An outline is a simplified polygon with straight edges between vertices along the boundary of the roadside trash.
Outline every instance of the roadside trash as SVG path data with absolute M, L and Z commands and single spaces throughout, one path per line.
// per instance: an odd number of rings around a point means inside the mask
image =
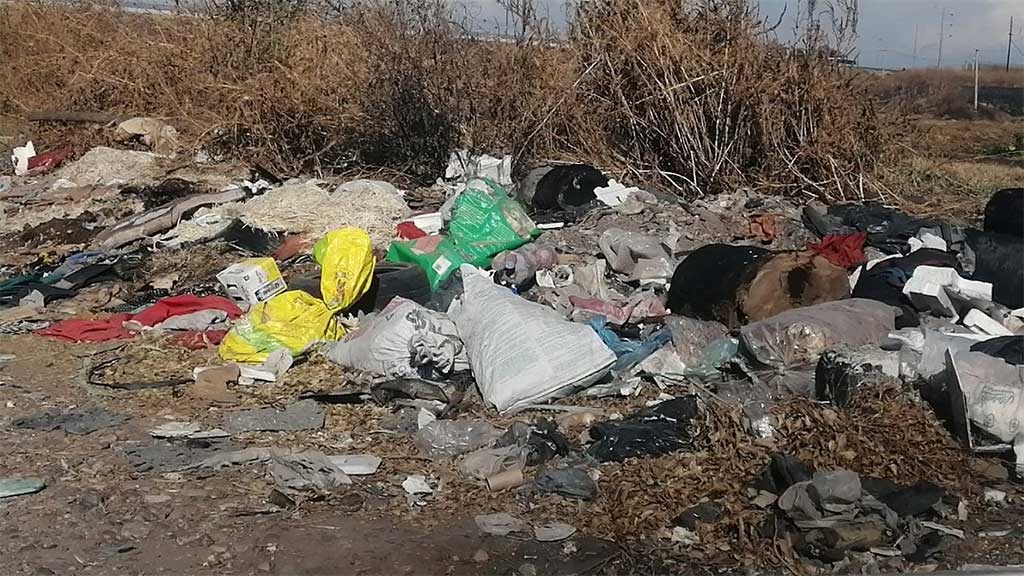
M 310 495 L 316 497 L 326 496 L 342 486 L 351 484 L 352 480 L 321 452 L 312 449 L 300 452 L 286 453 L 272 453 L 270 460 L 270 472 L 277 489 L 290 496 Z
M 951 290 L 968 298 L 974 298 L 988 301 L 992 301 L 992 284 L 962 279 L 954 269 L 929 266 L 917 266 L 903 288 L 904 292 L 919 311 L 926 311 L 941 317 L 951 317 L 954 322 L 960 319 L 947 291 Z
M 153 328 L 173 318 L 211 310 L 221 311 L 229 318 L 238 318 L 242 312 L 231 300 L 218 296 L 206 296 L 180 295 L 161 299 L 136 314 L 115 314 L 104 319 L 92 320 L 72 319 L 54 323 L 48 327 L 37 332 L 38 334 L 73 342 L 96 342 L 132 338 L 138 332 L 147 328 Z
M 433 493 L 433 490 L 427 482 L 425 476 L 421 475 L 410 475 L 402 482 L 402 486 L 406 493 L 411 495 L 428 494 Z
M 502 433 L 488 422 L 481 420 L 437 420 L 425 426 L 416 433 L 414 443 L 421 453 L 435 459 L 457 456 L 491 445 Z
M 674 314 L 692 317 L 702 320 L 721 322 L 730 328 L 736 328 L 745 322 L 737 300 L 739 293 L 753 278 L 762 262 L 772 257 L 772 253 L 760 247 L 731 246 L 720 244 L 702 246 L 684 259 L 677 267 L 672 277 L 667 302 L 668 307 Z
M 929 249 L 922 249 L 906 256 L 891 258 L 866 265 L 866 269 L 862 268 L 853 289 L 852 298 L 865 298 L 883 302 L 900 309 L 901 313 L 897 318 L 896 328 L 918 326 L 920 322 L 918 311 L 904 292 L 904 288 L 909 278 L 913 276 L 916 269 L 921 266 L 927 266 L 955 268 L 958 264 L 955 257 L 947 253 Z
M 90 434 L 101 429 L 119 426 L 128 420 L 127 416 L 111 412 L 101 408 L 90 408 L 65 412 L 50 410 L 27 417 L 16 419 L 11 423 L 15 428 L 28 429 L 40 431 L 51 431 L 60 429 L 67 434 L 80 436 Z
M 754 247 L 719 245 L 708 245 L 697 250 L 680 263 L 673 276 L 668 301 L 669 308 L 675 313 L 721 322 L 733 329 L 749 321 L 762 320 L 790 309 L 843 299 L 850 296 L 849 280 L 843 268 L 835 266 L 823 257 L 808 253 L 771 253 Z
M 46 482 L 40 478 L 0 478 L 0 499 L 36 493 L 42 490 L 46 487 Z
M 693 447 L 693 439 L 690 428 L 690 421 L 698 415 L 697 398 L 693 395 L 666 401 L 640 411 L 620 421 L 609 421 L 596 423 L 590 430 L 590 437 L 596 441 L 589 449 L 589 453 L 600 462 L 612 461 L 620 462 L 628 458 L 647 455 L 658 456 Z
M 871 344 L 878 345 L 894 327 L 895 309 L 885 304 L 871 300 L 855 298 L 790 310 L 768 319 L 745 326 L 741 330 L 741 345 L 759 364 L 779 368 L 790 367 L 815 361 L 827 349 L 841 345 L 858 346 Z
M 114 137 L 116 141 L 125 142 L 135 138 L 139 139 L 156 154 L 163 156 L 173 156 L 178 148 L 178 134 L 174 127 L 160 120 L 152 118 L 136 117 L 124 121 L 118 124 Z
M 652 266 L 660 270 L 668 270 L 663 278 L 668 279 L 672 274 L 671 268 L 673 261 L 671 252 L 659 238 L 615 228 L 611 228 L 604 231 L 598 241 L 599 247 L 612 270 L 625 274 L 633 274 L 638 267 L 648 268 Z
M 328 459 L 339 469 L 346 474 L 354 476 L 369 475 L 376 473 L 382 462 L 381 458 L 373 455 L 365 454 L 358 454 L 356 455 L 350 455 L 328 456 Z
M 24 147 L 13 147 L 11 161 L 16 176 L 26 176 L 29 172 L 29 162 L 36 154 L 34 146 L 32 141 L 28 141 Z
M 696 531 L 700 524 L 709 523 L 716 521 L 723 515 L 723 510 L 721 506 L 713 502 L 702 502 L 684 511 L 673 519 L 674 524 L 692 531 Z
M 612 330 L 606 326 L 606 319 L 602 316 L 597 316 L 587 322 L 600 337 L 602 341 L 617 357 L 616 361 L 611 368 L 612 373 L 619 374 L 627 372 L 657 350 L 672 340 L 672 332 L 667 328 L 662 328 L 640 341 L 632 341 L 624 340 Z
M 973 280 L 991 283 L 993 300 L 1012 309 L 1024 308 L 1024 262 L 1019 256 L 1024 250 L 1024 239 L 1014 235 L 966 230 L 968 244 L 975 254 L 975 268 L 972 276 Z
M 366 231 L 376 249 L 384 249 L 391 240 L 397 223 L 409 217 L 411 212 L 398 190 L 390 183 L 371 180 L 357 180 L 343 183 L 330 193 L 319 186 L 322 182 L 311 180 L 304 182 L 291 182 L 249 199 L 243 203 L 221 208 L 220 212 L 231 218 L 237 218 L 250 227 L 264 230 L 322 237 L 339 228 L 358 228 Z
M 314 342 L 336 340 L 345 333 L 334 316 L 334 312 L 328 308 L 324 302 L 302 291 L 287 291 L 273 297 L 268 301 L 257 304 L 235 324 L 222 341 L 219 350 L 221 358 L 228 361 L 263 363 L 275 349 L 286 348 L 295 356 L 301 355 Z
M 486 479 L 488 489 L 492 492 L 496 492 L 521 486 L 527 482 L 521 469 L 515 468 L 497 474 Z
M 630 187 L 626 187 L 613 179 L 609 179 L 607 186 L 601 186 L 594 188 L 594 194 L 597 200 L 609 207 L 617 207 L 622 205 L 633 192 L 641 192 L 640 188 Z
M 538 491 L 546 493 L 555 493 L 565 497 L 583 500 L 592 500 L 597 494 L 597 484 L 586 471 L 580 468 L 564 468 L 560 469 L 546 469 L 533 480 Z
M 615 360 L 615 356 L 589 327 L 568 322 L 561 318 L 550 308 L 527 301 L 476 273 L 474 269 L 468 266 L 463 268 L 464 295 L 451 306 L 450 313 L 463 340 L 481 395 L 500 412 L 573 392 L 594 383 L 605 375 Z
M 155 438 L 179 438 L 200 439 L 225 437 L 229 435 L 227 432 L 217 429 L 213 429 L 208 431 L 203 431 L 200 424 L 192 422 L 168 422 L 149 430 L 149 434 Z
M 609 181 L 598 169 L 582 164 L 560 165 L 536 170 L 530 173 L 518 189 L 522 200 L 536 210 L 545 211 L 583 206 L 596 199 L 595 189 L 609 186 Z
M 430 310 L 398 296 L 382 311 L 338 342 L 329 346 L 327 356 L 338 364 L 362 370 L 368 373 L 396 378 L 428 378 L 449 376 L 454 372 L 469 369 L 469 361 L 454 322 L 444 314 Z
M 557 542 L 562 541 L 572 536 L 577 532 L 576 528 L 568 524 L 557 522 L 553 522 L 533 527 L 535 541 L 541 542 Z
M 527 451 L 524 447 L 516 446 L 510 446 L 499 448 L 484 448 L 469 453 L 463 456 L 458 466 L 460 472 L 468 478 L 479 480 L 485 480 L 511 470 L 521 470 L 526 466 L 527 456 Z
M 841 351 L 827 350 L 821 354 L 815 369 L 815 399 L 827 401 L 838 407 L 846 407 L 861 388 L 868 388 L 900 376 L 899 354 L 895 352 L 889 353 L 872 348 L 871 352 L 848 350 Z
M 269 431 L 296 431 L 322 428 L 325 421 L 325 414 L 318 404 L 311 400 L 302 400 L 289 405 L 282 411 L 269 407 L 225 413 L 222 425 L 223 429 L 233 434 L 248 432 Z
M 407 262 L 419 265 L 426 271 L 432 288 L 436 289 L 453 272 L 466 262 L 478 266 L 486 266 L 496 254 L 522 246 L 539 232 L 534 223 L 516 201 L 508 197 L 504 190 L 492 181 L 481 179 L 472 179 L 466 185 L 466 189 L 454 199 L 447 237 L 439 236 L 421 238 L 411 242 L 393 242 L 386 258 L 393 262 Z
M 287 287 L 273 258 L 252 258 L 232 265 L 217 274 L 217 279 L 222 285 L 227 296 L 241 306 L 248 308 L 258 303 L 263 302 L 280 293 L 285 291 Z
M 271 352 L 268 357 L 262 364 L 257 366 L 249 365 L 239 365 L 239 383 L 251 384 L 255 381 L 268 382 L 276 382 L 280 380 L 291 366 L 294 360 L 290 352 L 284 348 L 278 348 Z
M 916 218 L 898 210 L 875 204 L 836 204 L 828 207 L 826 214 L 822 214 L 809 206 L 804 208 L 804 218 L 820 236 L 835 235 L 845 235 L 858 232 L 867 233 L 867 245 L 881 249 L 885 253 L 905 253 L 909 250 L 908 246 L 909 238 L 914 237 L 921 228 L 935 226 L 935 222 L 927 219 Z
M 223 366 L 203 367 L 197 367 L 193 369 L 192 375 L 195 382 L 188 390 L 188 394 L 213 403 L 228 404 L 233 404 L 237 402 L 238 396 L 228 390 L 227 385 L 236 383 L 240 376 L 240 366 L 233 364 Z
M 463 149 L 450 154 L 449 162 L 444 174 L 445 180 L 453 180 L 477 178 L 486 178 L 494 181 L 503 186 L 508 186 L 512 184 L 512 156 L 506 155 L 500 159 L 489 155 L 471 156 L 468 151 Z
M 539 271 L 551 269 L 558 263 L 558 256 L 554 249 L 540 244 L 528 244 L 515 250 L 499 252 L 491 261 L 491 269 L 495 271 L 494 281 L 498 284 L 512 289 L 518 292 L 524 291 L 533 285 L 534 280 Z
M 329 309 L 335 311 L 348 309 L 369 289 L 375 264 L 370 237 L 365 231 L 357 228 L 344 228 L 329 232 L 313 246 L 312 253 L 321 270 L 321 297 Z
M 507 513 L 495 513 L 497 514 L 476 515 L 474 520 L 479 530 L 485 534 L 502 537 L 507 536 L 513 533 L 520 533 L 524 534 L 530 532 L 530 527 L 526 522 Z
M 973 344 L 969 350 L 973 352 L 981 352 L 993 357 L 1001 359 L 1009 364 L 1019 366 L 1024 365 L 1024 335 L 1014 335 L 994 338 Z
M 946 351 L 947 373 L 949 377 L 949 391 L 955 429 L 969 448 L 974 449 L 978 447 L 971 429 L 972 424 L 1001 441 L 1011 443 L 1016 457 L 1018 475 L 1024 470 L 1024 436 L 1019 429 L 1019 424 L 1024 414 L 1022 395 L 1024 388 L 1024 366 L 1012 365 L 1002 360 L 981 352 L 958 352 Z
M 969 328 L 975 333 L 993 336 L 1012 336 L 1015 334 L 1002 324 L 981 311 L 976 309 L 971 309 L 962 320 L 963 325 Z
M 126 218 L 109 227 L 95 237 L 92 244 L 96 248 L 109 250 L 121 247 L 132 242 L 157 235 L 173 228 L 182 220 L 185 215 L 201 207 L 208 207 L 237 201 L 245 198 L 245 192 L 239 188 L 231 188 L 223 191 L 201 194 L 175 200 L 153 209 Z
M 984 212 L 984 221 L 983 228 L 985 232 L 1009 235 L 1024 239 L 1024 188 L 1008 188 L 996 192 L 987 203 Z
M 562 288 L 573 285 L 575 279 L 572 267 L 565 265 L 559 265 L 549 270 L 538 270 L 535 276 L 535 280 L 538 286 L 545 288 Z

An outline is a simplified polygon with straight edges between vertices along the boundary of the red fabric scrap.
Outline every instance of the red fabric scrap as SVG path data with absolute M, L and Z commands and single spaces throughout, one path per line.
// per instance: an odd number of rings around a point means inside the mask
M 424 237 L 428 235 L 426 232 L 421 229 L 412 221 L 402 221 L 397 226 L 397 234 L 399 238 L 407 240 L 412 240 Z
M 866 258 L 863 248 L 867 238 L 867 233 L 856 233 L 848 235 L 826 235 L 820 243 L 812 243 L 808 245 L 809 249 L 824 257 L 836 266 L 848 269 L 866 262 Z
M 72 342 L 104 342 L 114 340 L 133 338 L 134 334 L 123 327 L 124 323 L 132 318 L 130 314 L 118 314 L 104 319 L 87 320 L 81 319 L 71 319 L 55 323 L 47 328 L 37 331 L 37 334 Z
M 219 346 L 226 334 L 227 330 L 210 330 L 208 331 L 188 331 L 177 334 L 171 339 L 173 343 L 189 350 L 201 350 L 213 346 Z
M 33 156 L 28 161 L 27 167 L 29 175 L 38 175 L 46 173 L 54 169 L 74 153 L 74 148 L 69 145 L 57 149 Z
M 151 327 L 171 317 L 212 309 L 221 310 L 227 313 L 230 318 L 234 319 L 242 316 L 242 310 L 232 301 L 226 298 L 218 296 L 208 296 L 200 297 L 192 295 L 181 295 L 162 299 L 158 301 L 138 314 L 134 315 L 131 319 L 145 326 Z
M 103 342 L 113 340 L 132 338 L 135 334 L 124 327 L 124 322 L 135 321 L 144 326 L 151 327 L 171 317 L 211 309 L 223 310 L 234 320 L 242 315 L 241 309 L 232 301 L 219 296 L 209 296 L 199 297 L 192 295 L 182 295 L 162 299 L 135 315 L 119 314 L 103 319 L 86 320 L 82 319 L 71 319 L 55 323 L 48 328 L 37 331 L 36 334 L 73 342 Z M 210 336 L 211 344 L 216 336 Z

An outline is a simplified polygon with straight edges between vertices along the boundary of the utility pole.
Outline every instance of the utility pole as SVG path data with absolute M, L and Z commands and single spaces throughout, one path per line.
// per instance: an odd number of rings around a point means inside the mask
M 1009 72 L 1010 68 L 1013 43 L 1013 17 L 1011 14 L 1010 21 L 1009 40 L 1008 44 L 1006 66 L 1006 72 Z
M 977 111 L 979 106 L 979 50 L 975 50 L 973 66 L 974 70 L 974 110 Z
M 913 59 L 913 68 L 917 68 L 918 54 L 918 42 L 919 24 L 915 24 L 914 36 Z
M 941 69 L 943 53 L 943 45 L 945 34 L 945 24 L 946 10 L 943 5 L 942 10 L 940 18 L 940 22 L 939 43 L 938 50 L 937 69 Z

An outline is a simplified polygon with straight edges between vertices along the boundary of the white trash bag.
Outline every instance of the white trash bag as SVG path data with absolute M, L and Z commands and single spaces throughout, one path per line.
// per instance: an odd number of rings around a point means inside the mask
M 454 302 L 448 312 L 463 339 L 482 398 L 502 412 L 572 393 L 595 383 L 607 374 L 616 357 L 589 325 L 569 322 L 547 307 L 531 302 L 496 284 L 470 265 L 463 265 L 462 270 L 464 294 Z

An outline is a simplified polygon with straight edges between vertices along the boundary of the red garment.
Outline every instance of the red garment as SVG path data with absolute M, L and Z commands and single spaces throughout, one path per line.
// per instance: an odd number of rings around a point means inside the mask
M 144 326 L 151 327 L 171 317 L 187 314 L 204 310 L 216 309 L 226 312 L 230 318 L 234 319 L 242 316 L 242 310 L 232 301 L 226 298 L 218 296 L 209 296 L 199 297 L 192 295 L 181 295 L 162 299 L 130 318 Z
M 124 323 L 131 319 L 147 327 L 151 327 L 171 317 L 212 309 L 223 310 L 232 320 L 242 315 L 241 309 L 232 301 L 219 296 L 211 296 L 199 297 L 191 295 L 181 295 L 162 299 L 136 315 L 122 314 L 114 315 L 108 318 L 91 320 L 73 319 L 58 322 L 45 329 L 35 332 L 39 334 L 73 342 L 102 342 L 112 340 L 132 338 L 135 334 L 123 327 Z
M 821 242 L 808 244 L 808 248 L 816 253 L 821 255 L 837 266 L 848 269 L 866 262 L 866 258 L 863 249 L 867 237 L 867 233 L 857 233 L 843 236 L 827 235 Z
M 184 348 L 191 350 L 199 350 L 207 348 L 211 346 L 219 346 L 226 334 L 227 330 L 210 330 L 205 332 L 199 331 L 189 331 L 178 333 L 172 338 L 172 342 Z
M 103 342 L 107 341 L 132 338 L 134 334 L 123 327 L 124 323 L 132 318 L 130 314 L 118 314 L 107 318 L 91 320 L 71 319 L 55 323 L 49 327 L 35 332 L 38 334 L 72 342 Z
M 75 152 L 71 145 L 36 155 L 29 159 L 27 167 L 30 175 L 38 175 L 46 173 L 54 169 Z
M 397 226 L 397 234 L 400 239 L 413 240 L 427 236 L 427 233 L 421 229 L 412 221 L 402 221 Z

